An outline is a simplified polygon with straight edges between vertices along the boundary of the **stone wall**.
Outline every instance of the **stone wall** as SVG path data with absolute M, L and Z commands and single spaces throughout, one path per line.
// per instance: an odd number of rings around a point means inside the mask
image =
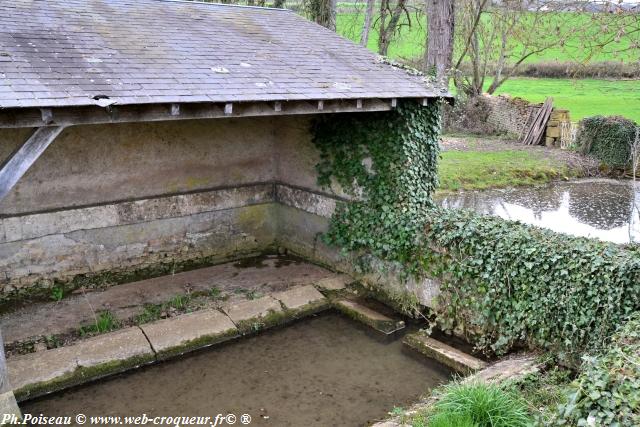
M 513 98 L 503 95 L 496 96 L 482 95 L 482 102 L 486 107 L 488 115 L 487 122 L 498 130 L 512 134 L 519 137 L 523 134 L 525 129 L 540 108 L 542 104 L 534 104 L 520 98 Z
M 4 296 L 21 294 L 80 279 L 84 283 L 104 281 L 104 276 L 116 277 L 143 270 L 150 275 L 159 266 L 164 266 L 157 273 L 166 272 L 167 265 L 180 269 L 182 264 L 204 259 L 211 263 L 274 249 L 278 222 L 276 215 L 276 183 L 294 180 L 310 187 L 315 187 L 315 151 L 309 133 L 310 117 L 275 117 L 267 118 L 227 119 L 71 127 L 64 131 L 0 204 L 0 288 Z M 9 155 L 33 130 L 0 130 L 0 159 Z M 283 150 L 292 150 L 309 160 L 295 162 L 295 174 L 279 177 L 277 156 Z M 288 160 L 281 165 L 285 170 L 294 169 Z
M 541 103 L 531 103 L 520 98 L 512 98 L 506 95 L 493 96 L 489 95 L 483 95 L 480 100 L 487 112 L 487 121 L 489 125 L 499 131 L 509 133 L 520 138 L 529 127 L 535 118 L 542 105 Z M 571 126 L 563 126 L 563 124 L 570 124 L 570 115 L 568 110 L 562 110 L 554 107 L 545 132 L 543 143 L 547 146 L 560 147 L 564 131 Z
M 148 124 L 82 126 L 68 129 L 51 146 L 0 205 L 0 300 L 34 294 L 49 295 L 51 286 L 108 285 L 271 251 L 281 246 L 312 261 L 355 275 L 357 270 L 337 249 L 326 246 L 319 237 L 326 230 L 337 203 L 347 199 L 337 184 L 327 190 L 317 186 L 315 169 L 319 156 L 309 133 L 311 116 L 252 119 L 226 119 Z M 358 276 L 366 282 L 383 286 L 388 293 L 411 292 L 428 306 L 437 290 L 437 283 L 402 283 L 390 270 L 387 276 Z M 0 133 L 0 158 L 4 157 L 29 135 L 32 130 L 5 130 Z

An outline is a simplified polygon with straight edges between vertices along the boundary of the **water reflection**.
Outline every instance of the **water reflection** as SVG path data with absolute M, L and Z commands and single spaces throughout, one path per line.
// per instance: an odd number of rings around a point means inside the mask
M 548 186 L 460 193 L 437 198 L 442 206 L 449 208 L 467 208 L 482 213 L 523 222 L 578 236 L 594 237 L 603 240 L 619 243 L 640 242 L 640 219 L 638 207 L 640 206 L 640 183 L 636 183 L 635 190 L 632 182 L 600 179 L 555 183 Z

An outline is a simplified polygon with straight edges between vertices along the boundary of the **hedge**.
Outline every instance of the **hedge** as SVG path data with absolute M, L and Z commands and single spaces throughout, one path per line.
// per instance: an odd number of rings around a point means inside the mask
M 608 166 L 614 168 L 626 168 L 629 164 L 631 150 L 629 144 L 633 141 L 635 134 L 636 123 L 628 119 L 618 116 L 611 116 L 609 117 L 599 116 L 584 118 L 580 123 L 579 128 L 576 138 L 576 143 L 583 153 L 592 155 Z

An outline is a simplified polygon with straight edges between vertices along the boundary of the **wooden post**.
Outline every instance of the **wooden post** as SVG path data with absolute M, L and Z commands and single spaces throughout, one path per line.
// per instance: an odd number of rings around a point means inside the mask
M 11 386 L 8 380 L 8 374 L 4 350 L 4 343 L 0 331 L 0 418 L 0 424 L 14 424 L 22 418 L 20 410 L 18 406 Z
M 7 370 L 6 363 L 4 348 L 4 344 L 1 332 L 0 330 L 0 395 L 7 392 L 12 391 L 8 379 L 8 374 Z
M 0 164 L 0 201 L 8 194 L 18 181 L 62 131 L 65 128 L 61 126 L 39 127 L 30 138 L 19 148 Z

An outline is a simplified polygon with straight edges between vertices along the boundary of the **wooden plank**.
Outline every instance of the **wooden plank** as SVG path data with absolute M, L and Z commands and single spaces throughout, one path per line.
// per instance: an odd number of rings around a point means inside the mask
M 534 120 L 521 142 L 525 145 L 538 145 L 540 144 L 553 108 L 553 102 L 552 98 L 547 98 L 542 106 L 538 111 Z
M 4 350 L 4 342 L 0 331 L 0 394 L 7 392 L 12 391 L 12 390 L 9 384 L 8 377 L 6 362 Z
M 62 131 L 65 128 L 61 126 L 39 127 L 30 138 L 4 161 L 0 166 L 0 201 L 8 194 L 18 181 Z

